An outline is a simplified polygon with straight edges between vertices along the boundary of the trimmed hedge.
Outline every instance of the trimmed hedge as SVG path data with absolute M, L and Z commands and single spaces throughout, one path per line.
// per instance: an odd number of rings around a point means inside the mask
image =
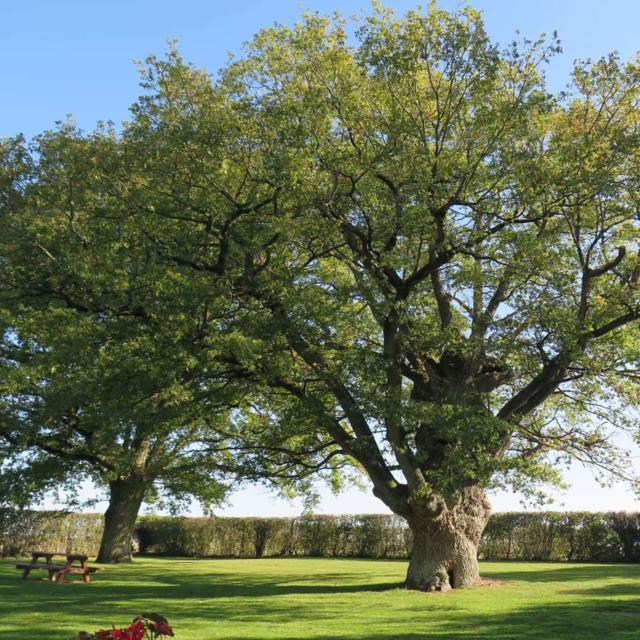
M 22 556 L 33 550 L 41 549 L 64 553 L 72 552 L 95 555 L 98 551 L 103 525 L 103 517 L 98 514 L 70 513 L 47 511 L 18 511 L 0 508 L 0 556 Z
M 139 519 L 136 530 L 136 542 L 141 553 L 173 556 L 250 558 L 291 556 L 386 558 L 408 558 L 411 546 L 411 533 L 401 518 L 391 515 L 343 515 L 339 516 L 305 516 L 294 518 L 194 518 L 159 516 L 144 516 Z M 492 516 L 485 530 L 479 552 L 480 559 L 491 560 L 573 561 L 592 562 L 640 562 L 640 513 L 543 512 L 539 513 L 499 513 Z M 21 556 L 38 547 L 57 551 L 96 554 L 102 529 L 102 516 L 95 514 L 67 514 L 58 512 L 0 510 L 0 556 Z
M 609 562 L 623 561 L 630 562 L 637 561 L 639 557 L 629 554 L 617 530 L 623 531 L 638 544 L 640 540 L 640 514 L 573 512 L 546 512 L 542 513 L 507 513 L 497 514 L 491 518 L 484 532 L 479 554 L 481 559 L 502 560 Z M 630 524 L 635 521 L 635 530 Z M 627 519 L 628 525 L 623 524 Z
M 408 557 L 411 541 L 411 534 L 401 519 L 395 516 L 377 515 L 346 515 L 342 516 L 306 516 L 294 518 L 184 518 L 149 516 L 142 517 L 138 522 L 137 533 L 141 552 L 157 555 L 172 555 L 202 557 L 236 557 L 253 558 L 281 556 L 390 558 Z

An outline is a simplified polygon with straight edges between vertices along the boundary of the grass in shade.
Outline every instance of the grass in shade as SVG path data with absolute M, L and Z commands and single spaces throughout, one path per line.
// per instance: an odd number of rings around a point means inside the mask
M 23 581 L 12 560 L 0 560 L 0 639 L 5 640 L 72 640 L 81 631 L 126 624 L 139 612 L 155 611 L 167 617 L 174 625 L 177 640 L 342 639 L 404 640 L 441 639 L 515 640 L 526 639 L 640 639 L 640 565 L 549 564 L 537 563 L 482 563 L 482 577 L 503 583 L 440 594 L 410 593 L 400 588 L 406 566 L 405 562 L 329 559 L 211 560 L 150 558 L 137 560 L 131 565 L 106 566 L 92 583 L 53 584 L 34 577 Z

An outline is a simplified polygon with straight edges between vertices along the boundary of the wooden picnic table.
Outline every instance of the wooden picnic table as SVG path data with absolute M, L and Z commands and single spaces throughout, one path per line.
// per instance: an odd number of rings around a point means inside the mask
M 31 562 L 16 563 L 16 568 L 23 570 L 23 579 L 27 578 L 32 570 L 37 569 L 48 570 L 49 580 L 59 583 L 64 582 L 64 577 L 68 574 L 81 574 L 85 583 L 90 582 L 92 574 L 99 570 L 94 567 L 89 567 L 87 563 L 88 556 L 81 554 L 77 554 L 43 551 L 34 551 L 31 555 Z M 63 556 L 67 558 L 65 562 L 55 562 L 53 558 L 57 556 Z M 44 557 L 44 561 L 39 560 Z

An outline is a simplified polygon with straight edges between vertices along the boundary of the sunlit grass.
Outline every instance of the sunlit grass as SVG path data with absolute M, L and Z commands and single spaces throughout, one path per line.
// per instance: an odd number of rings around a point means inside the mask
M 89 586 L 79 582 L 59 586 L 36 578 L 23 581 L 12 560 L 0 561 L 0 639 L 5 640 L 72 640 L 78 632 L 128 623 L 138 612 L 155 611 L 166 616 L 174 624 L 177 640 L 301 639 L 305 638 L 398 640 L 447 639 L 517 640 L 521 638 L 576 639 L 635 639 L 640 637 L 640 566 L 521 563 L 483 563 L 482 575 L 505 583 L 436 595 L 408 592 L 399 587 L 405 571 L 405 562 L 313 559 L 208 560 L 152 558 L 136 560 L 132 565 L 107 566 Z

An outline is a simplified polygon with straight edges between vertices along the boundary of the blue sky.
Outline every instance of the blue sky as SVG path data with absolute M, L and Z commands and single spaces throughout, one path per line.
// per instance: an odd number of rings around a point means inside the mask
M 370 3 L 362 0 L 262 0 L 225 1 L 211 0 L 21 0 L 0 0 L 0 137 L 22 132 L 30 137 L 71 113 L 83 128 L 91 129 L 98 120 L 125 120 L 129 106 L 139 94 L 134 60 L 165 51 L 167 41 L 177 37 L 182 54 L 190 61 L 215 73 L 224 63 L 229 52 L 240 53 L 241 47 L 258 29 L 276 22 L 292 23 L 301 15 L 302 7 L 327 13 L 339 10 L 347 16 L 370 10 Z M 572 61 L 576 58 L 599 57 L 617 49 L 624 58 L 634 56 L 639 49 L 640 2 L 636 0 L 477 0 L 470 4 L 484 11 L 488 32 L 500 43 L 510 42 L 516 29 L 531 38 L 558 30 L 564 50 L 549 67 L 548 76 L 551 87 L 559 91 L 569 80 Z M 631 492 L 620 486 L 601 490 L 589 472 L 576 467 L 569 472 L 572 490 L 559 495 L 558 509 L 640 509 L 640 505 Z M 225 512 L 232 514 L 283 515 L 299 513 L 301 504 L 275 500 L 259 488 L 241 490 Z M 319 509 L 327 513 L 384 511 L 384 506 L 371 496 L 354 490 L 337 499 L 327 495 Z M 518 509 L 518 499 L 506 493 L 493 496 L 495 510 Z M 401 12 L 416 5 L 412 0 L 389 0 L 385 3 Z M 455 9 L 459 2 L 443 0 L 441 6 Z

